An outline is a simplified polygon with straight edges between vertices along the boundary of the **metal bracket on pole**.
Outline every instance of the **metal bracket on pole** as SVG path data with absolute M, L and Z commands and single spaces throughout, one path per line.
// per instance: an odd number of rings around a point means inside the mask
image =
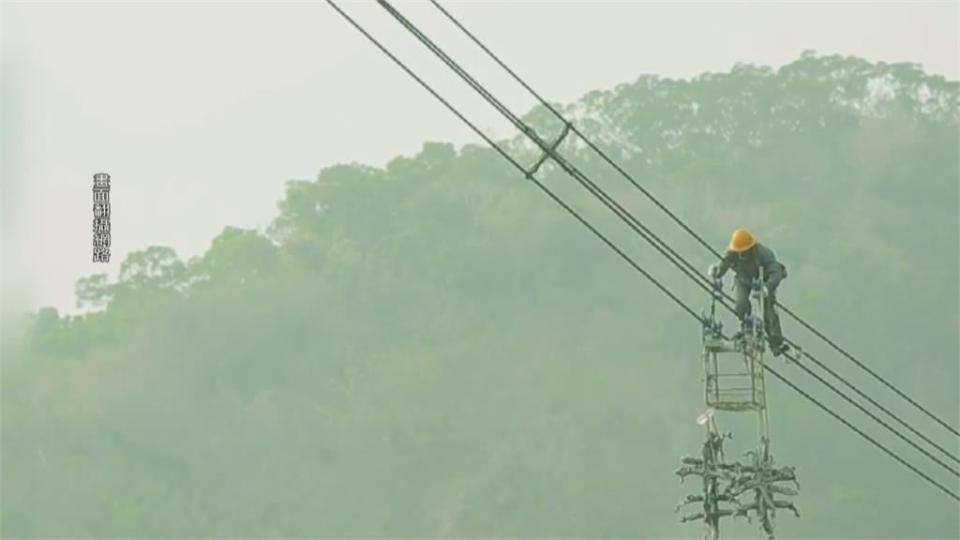
M 544 152 L 531 168 L 526 171 L 526 178 L 532 178 L 547 159 L 557 152 L 556 150 L 569 133 L 572 125 L 566 121 L 561 132 L 555 140 L 548 146 L 549 150 L 545 150 Z
M 698 418 L 698 423 L 707 427 L 707 437 L 701 457 L 684 457 L 675 473 L 683 480 L 687 476 L 701 476 L 704 492 L 683 498 L 675 511 L 679 512 L 686 504 L 700 503 L 701 511 L 681 516 L 680 522 L 702 521 L 705 527 L 705 540 L 718 540 L 721 518 L 746 517 L 748 521 L 757 520 L 768 539 L 773 539 L 776 510 L 788 509 L 800 516 L 793 502 L 784 498 L 798 495 L 799 487 L 795 489 L 779 484 L 797 481 L 793 467 L 775 466 L 772 454 L 764 374 L 764 361 L 768 292 L 765 287 L 765 274 L 762 269 L 750 285 L 749 297 L 750 315 L 742 320 L 742 336 L 729 347 L 716 319 L 716 304 L 720 302 L 720 282 L 714 279 L 710 309 L 703 309 L 702 334 L 704 373 L 704 394 L 708 411 Z M 756 447 L 747 452 L 748 460 L 744 462 L 725 462 L 722 453 L 722 440 L 717 431 L 713 416 L 715 411 L 732 412 L 754 411 L 757 415 L 756 423 L 758 435 Z M 744 363 L 743 367 L 737 361 L 731 366 L 727 352 L 741 353 Z M 787 361 L 795 361 L 796 357 L 788 356 Z

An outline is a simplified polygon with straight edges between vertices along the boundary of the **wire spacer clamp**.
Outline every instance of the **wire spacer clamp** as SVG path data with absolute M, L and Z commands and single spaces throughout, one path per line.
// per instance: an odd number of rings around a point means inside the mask
M 527 178 L 532 178 L 547 159 L 557 152 L 556 150 L 570 132 L 571 126 L 571 122 L 565 122 L 562 130 L 555 140 L 548 145 L 548 150 L 544 150 L 544 152 L 531 168 L 524 172 Z

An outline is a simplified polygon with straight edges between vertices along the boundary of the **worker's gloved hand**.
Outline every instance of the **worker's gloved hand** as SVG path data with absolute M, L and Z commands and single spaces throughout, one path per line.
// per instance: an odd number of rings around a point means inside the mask
M 712 264 L 708 267 L 707 271 L 708 275 L 713 279 L 717 279 L 719 276 L 719 268 L 717 264 Z

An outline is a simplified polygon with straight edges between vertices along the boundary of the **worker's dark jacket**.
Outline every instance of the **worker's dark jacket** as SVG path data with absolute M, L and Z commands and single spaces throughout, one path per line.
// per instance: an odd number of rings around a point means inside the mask
M 780 282 L 787 276 L 786 268 L 776 260 L 773 251 L 758 243 L 748 251 L 745 257 L 741 257 L 735 251 L 727 251 L 720 263 L 718 269 L 718 276 L 722 277 L 728 269 L 733 268 L 736 274 L 737 281 L 746 285 L 751 284 L 753 279 L 759 275 L 759 268 L 763 267 L 765 282 L 770 289 L 775 289 Z

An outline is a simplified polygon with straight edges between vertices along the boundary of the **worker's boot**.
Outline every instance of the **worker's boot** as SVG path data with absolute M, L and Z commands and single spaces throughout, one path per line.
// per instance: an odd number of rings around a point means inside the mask
M 789 350 L 790 348 L 788 344 L 782 340 L 772 341 L 770 345 L 773 356 L 779 356 Z

